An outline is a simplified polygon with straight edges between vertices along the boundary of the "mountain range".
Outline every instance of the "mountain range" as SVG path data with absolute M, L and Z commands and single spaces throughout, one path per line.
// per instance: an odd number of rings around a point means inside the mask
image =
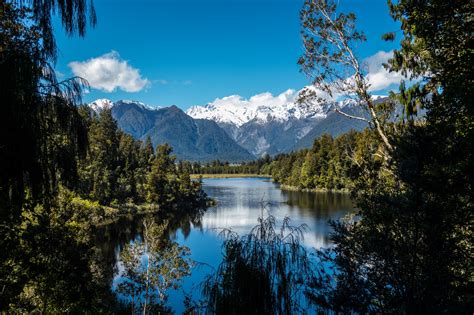
M 218 159 L 233 162 L 239 162 L 252 160 L 265 154 L 274 155 L 312 146 L 314 139 L 326 132 L 335 136 L 353 129 L 360 130 L 368 126 L 364 122 L 347 118 L 335 112 L 336 106 L 343 111 L 355 115 L 366 115 L 361 108 L 351 101 L 314 103 L 310 106 L 300 104 L 290 97 L 295 92 L 289 89 L 280 100 L 269 105 L 264 103 L 265 99 L 234 103 L 225 98 L 220 102 L 215 102 L 202 106 L 192 106 L 185 112 L 175 106 L 159 108 L 151 107 L 137 101 L 122 100 L 115 102 L 105 99 L 100 99 L 88 104 L 96 112 L 109 107 L 120 128 L 134 137 L 143 141 L 150 137 L 154 146 L 164 143 L 170 143 L 178 159 L 204 162 Z M 385 97 L 377 97 L 377 101 L 381 101 Z

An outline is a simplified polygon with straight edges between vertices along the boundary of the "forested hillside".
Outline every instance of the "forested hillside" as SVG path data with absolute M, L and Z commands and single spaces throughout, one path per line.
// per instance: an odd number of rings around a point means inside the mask
M 285 154 L 280 154 L 274 157 L 267 156 L 255 161 L 236 165 L 228 162 L 215 161 L 202 165 L 190 165 L 192 172 L 196 174 L 247 174 L 270 175 L 275 182 L 281 183 L 283 189 L 310 190 L 348 190 L 351 185 L 351 177 L 355 171 L 353 163 L 355 159 L 363 158 L 364 147 L 376 145 L 376 138 L 373 132 L 367 129 L 361 132 L 352 131 L 334 138 L 327 133 L 314 140 L 313 145 L 310 149 L 303 149 Z

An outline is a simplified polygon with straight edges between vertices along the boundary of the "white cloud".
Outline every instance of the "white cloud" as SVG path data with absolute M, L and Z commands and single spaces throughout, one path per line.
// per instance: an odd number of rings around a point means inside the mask
M 296 91 L 292 89 L 288 89 L 282 93 L 275 96 L 271 93 L 267 92 L 255 95 L 247 99 L 239 95 L 233 95 L 221 98 L 217 98 L 210 104 L 216 106 L 232 106 L 252 108 L 256 108 L 260 106 L 281 106 L 289 103 L 294 101 L 297 95 Z
M 149 80 L 142 77 L 138 69 L 134 68 L 128 64 L 128 61 L 122 60 L 116 50 L 98 57 L 83 61 L 74 61 L 68 64 L 74 74 L 87 80 L 92 88 L 99 89 L 108 92 L 113 92 L 118 88 L 126 92 L 138 92 L 150 84 Z
M 299 97 L 307 94 L 314 104 L 319 103 L 314 98 L 330 101 L 334 101 L 343 99 L 347 97 L 336 90 L 332 91 L 332 96 L 312 85 L 308 85 L 299 91 L 289 89 L 278 95 L 274 95 L 268 92 L 257 94 L 247 99 L 239 95 L 233 95 L 216 99 L 207 105 L 215 108 L 228 109 L 231 111 L 242 111 L 241 115 L 246 115 L 249 109 L 255 109 L 260 106 L 277 107 L 295 103 Z M 406 78 L 399 73 L 393 72 L 388 72 L 383 66 L 393 55 L 392 51 L 386 52 L 380 51 L 362 61 L 367 71 L 367 79 L 370 85 L 369 92 L 380 91 L 392 87 L 397 88 L 401 80 Z M 348 77 L 347 82 L 353 84 L 353 77 Z
M 389 86 L 398 85 L 402 79 L 406 79 L 403 75 L 397 72 L 390 72 L 383 67 L 383 64 L 387 62 L 393 55 L 393 51 L 385 52 L 387 51 L 380 51 L 375 54 L 363 60 L 363 64 L 367 67 L 368 72 L 366 77 L 370 85 L 369 92 L 378 91 L 391 87 Z

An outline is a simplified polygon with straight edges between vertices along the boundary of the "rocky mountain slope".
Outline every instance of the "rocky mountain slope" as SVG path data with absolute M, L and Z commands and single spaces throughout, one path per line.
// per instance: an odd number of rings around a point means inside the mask
M 153 108 L 139 102 L 123 100 L 114 103 L 109 100 L 101 99 L 89 104 L 94 110 L 99 111 L 105 108 L 110 108 L 121 129 L 138 139 L 145 140 L 150 137 L 154 146 L 167 142 L 171 145 L 179 159 L 195 161 L 225 160 L 235 162 L 251 160 L 266 154 L 274 155 L 312 146 L 314 139 L 326 133 L 336 136 L 352 129 L 361 130 L 368 126 L 365 122 L 344 117 L 334 111 L 335 107 L 352 115 L 366 116 L 365 111 L 351 100 L 315 103 L 310 106 L 299 104 L 295 99 L 297 93 L 291 89 L 274 98 L 264 93 L 245 100 L 236 95 L 217 100 L 204 106 L 192 106 L 185 112 L 175 106 L 163 108 Z M 382 101 L 386 98 L 378 96 L 376 102 Z
M 253 97 L 248 100 L 244 100 L 237 96 L 232 96 L 217 100 L 204 106 L 193 106 L 187 110 L 187 114 L 195 118 L 213 120 L 221 127 L 241 146 L 257 157 L 266 154 L 273 155 L 290 151 L 296 148 L 310 147 L 314 138 L 326 132 L 336 136 L 351 129 L 359 130 L 367 127 L 365 123 L 349 119 L 338 114 L 333 116 L 336 106 L 342 110 L 352 111 L 357 109 L 353 101 L 349 100 L 338 102 L 326 102 L 314 103 L 310 105 L 299 104 L 296 100 L 297 91 L 289 90 L 272 99 L 266 93 Z M 376 100 L 380 101 L 385 97 L 377 96 Z M 265 102 L 272 102 L 271 106 Z
M 104 100 L 98 100 L 88 105 L 98 112 L 103 108 L 111 108 L 113 117 L 117 120 L 118 126 L 127 133 L 138 139 L 145 141 L 149 137 L 155 147 L 160 144 L 167 143 L 171 145 L 178 159 L 193 161 L 208 161 L 216 159 L 225 160 L 236 162 L 251 160 L 255 157 L 239 145 L 222 129 L 214 121 L 198 119 L 194 119 L 175 106 L 165 108 L 153 109 L 140 102 L 130 101 L 118 101 L 114 103 Z

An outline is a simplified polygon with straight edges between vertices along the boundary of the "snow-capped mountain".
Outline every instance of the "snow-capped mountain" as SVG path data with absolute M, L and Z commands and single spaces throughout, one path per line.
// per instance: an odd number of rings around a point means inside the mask
M 147 105 L 139 101 L 131 100 L 120 100 L 116 102 L 115 103 L 108 99 L 98 99 L 88 104 L 88 106 L 96 112 L 100 112 L 102 110 L 106 109 L 110 109 L 117 104 L 133 104 L 145 109 L 152 110 L 156 110 L 162 108 L 160 107 L 153 107 L 149 105 Z
M 325 104 L 315 104 L 315 106 L 305 106 L 296 102 L 298 92 L 294 90 L 290 89 L 274 97 L 271 93 L 264 93 L 253 96 L 249 99 L 245 99 L 238 95 L 233 95 L 218 99 L 204 106 L 192 106 L 185 112 L 190 116 L 194 118 L 213 120 L 219 124 L 230 124 L 239 127 L 253 120 L 263 123 L 273 121 L 284 122 L 295 119 L 318 118 L 323 118 L 326 114 L 326 109 Z
M 310 105 L 296 102 L 300 91 L 290 89 L 274 97 L 271 93 L 264 93 L 256 95 L 248 99 L 235 95 L 218 99 L 204 106 L 193 106 L 187 110 L 187 114 L 194 118 L 213 120 L 229 134 L 240 145 L 256 156 L 286 152 L 291 148 L 313 128 L 318 121 L 325 119 L 334 106 L 333 102 L 315 102 Z M 343 108 L 347 105 L 340 103 Z
M 144 141 L 149 137 L 155 147 L 160 144 L 167 143 L 173 147 L 173 152 L 179 159 L 202 162 L 217 159 L 225 161 L 239 162 L 251 160 L 256 158 L 237 143 L 220 127 L 213 121 L 193 118 L 185 114 L 182 110 L 175 106 L 160 108 L 148 106 L 142 102 L 126 100 L 119 100 L 114 103 L 109 100 L 101 99 L 88 104 L 92 109 L 98 113 L 105 109 L 111 109 L 112 115 L 121 129 L 135 138 Z
M 95 112 L 99 112 L 105 109 L 109 109 L 113 107 L 114 103 L 111 100 L 107 99 L 98 99 L 88 104 L 90 108 L 94 110 Z
M 337 102 L 333 101 L 315 101 L 311 104 L 302 104 L 296 100 L 301 91 L 297 91 L 290 89 L 276 96 L 269 93 L 258 94 L 248 99 L 235 95 L 218 99 L 204 106 L 193 106 L 187 110 L 187 114 L 194 118 L 213 120 L 221 127 L 241 146 L 256 156 L 267 154 L 273 155 L 290 151 L 297 147 L 302 147 L 298 144 L 304 138 L 304 147 L 311 146 L 314 139 L 313 134 L 318 134 L 318 125 L 322 124 L 320 130 L 335 135 L 350 130 L 352 125 L 356 129 L 361 129 L 363 124 L 352 121 L 339 121 L 341 117 L 333 116 L 335 108 L 345 111 L 351 111 L 360 108 L 355 100 L 348 98 Z M 373 97 L 376 102 L 383 100 L 385 96 L 378 95 Z M 306 91 L 311 91 L 312 87 L 305 87 Z M 327 120 L 332 123 L 323 123 Z
M 122 129 L 136 138 L 144 140 L 150 136 L 154 144 L 167 142 L 172 144 L 178 156 L 182 158 L 202 161 L 216 159 L 235 161 L 242 161 L 268 154 L 273 155 L 311 146 L 315 138 L 326 132 L 335 136 L 353 129 L 360 130 L 368 126 L 364 121 L 350 119 L 334 112 L 335 108 L 354 115 L 363 116 L 367 114 L 357 102 L 351 99 L 347 99 L 340 101 L 314 102 L 308 105 L 297 102 L 299 91 L 288 90 L 276 96 L 269 93 L 258 94 L 248 99 L 235 95 L 218 99 L 204 106 L 192 106 L 185 113 L 176 107 L 156 108 L 137 101 L 121 100 L 114 103 L 106 99 L 99 99 L 88 105 L 97 112 L 107 108 L 112 108 L 112 114 Z M 375 102 L 383 101 L 386 97 L 378 95 L 374 97 Z
M 163 107 L 157 106 L 151 106 L 139 101 L 133 100 L 120 100 L 115 103 L 126 104 L 133 104 L 138 106 L 144 109 L 153 110 L 157 110 Z

